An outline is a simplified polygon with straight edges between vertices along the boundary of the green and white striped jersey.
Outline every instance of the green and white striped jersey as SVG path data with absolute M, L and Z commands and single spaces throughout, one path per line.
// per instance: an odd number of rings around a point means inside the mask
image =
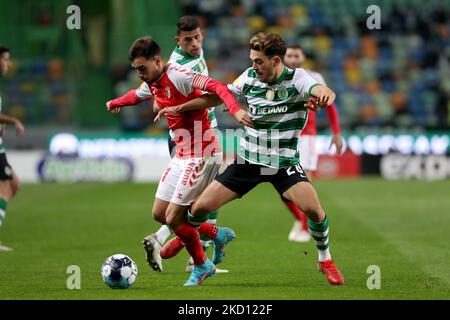
M 318 84 L 304 69 L 298 68 L 293 70 L 286 67 L 280 77 L 270 84 L 260 81 L 257 73 L 251 67 L 243 73 L 228 87 L 236 96 L 245 98 L 248 106 L 248 111 L 253 122 L 254 128 L 246 127 L 244 132 L 240 139 L 239 155 L 249 162 L 269 167 L 276 168 L 291 166 L 299 163 L 299 154 L 297 150 L 298 137 L 305 125 L 308 117 L 308 112 L 304 105 L 309 99 L 312 88 Z
M 183 51 L 177 46 L 173 51 L 169 59 L 169 62 L 174 62 L 184 66 L 193 70 L 194 71 L 199 73 L 205 76 L 209 76 L 208 68 L 206 62 L 204 58 L 203 50 L 202 49 L 199 57 L 193 56 Z M 212 107 L 208 109 L 208 115 L 210 119 L 211 123 L 211 127 L 215 129 L 218 127 L 217 120 L 215 114 L 215 109 L 216 108 Z
M 4 125 L 0 123 L 0 153 L 5 153 L 5 148 L 3 143 L 3 139 L 2 137 L 4 128 L 3 127 Z M 0 114 L 2 111 L 2 98 L 0 93 Z

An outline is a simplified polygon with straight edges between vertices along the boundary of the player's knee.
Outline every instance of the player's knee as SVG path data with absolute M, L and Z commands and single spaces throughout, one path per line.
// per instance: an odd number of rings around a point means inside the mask
M 203 216 L 215 210 L 211 202 L 207 200 L 199 200 L 201 201 L 196 201 L 192 206 L 190 211 L 192 215 L 197 216 Z
M 314 217 L 318 218 L 323 216 L 324 214 L 323 210 L 319 202 L 313 202 L 306 204 L 302 209 L 308 216 L 309 217 Z
M 166 213 L 166 219 L 165 217 L 166 223 L 166 224 L 170 226 L 171 228 L 175 229 L 184 223 L 184 217 L 170 210 L 169 209 Z

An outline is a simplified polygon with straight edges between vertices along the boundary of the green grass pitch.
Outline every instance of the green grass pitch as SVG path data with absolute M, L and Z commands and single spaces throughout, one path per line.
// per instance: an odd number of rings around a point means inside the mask
M 156 184 L 122 184 L 24 185 L 19 195 L 10 202 L 4 224 L 0 229 L 0 241 L 14 248 L 14 252 L 0 253 L 0 299 L 222 299 L 450 299 L 450 276 L 448 271 L 450 234 L 450 180 L 436 182 L 414 181 L 388 181 L 372 178 L 354 180 L 318 181 L 314 182 L 323 206 L 329 217 L 332 256 L 345 276 L 346 285 L 333 288 L 316 268 L 317 253 L 313 243 L 303 244 L 288 242 L 287 238 L 293 219 L 290 213 L 285 209 L 273 187 L 267 184 L 259 186 L 242 199 L 234 201 L 220 210 L 219 224 L 233 227 L 238 237 L 229 245 L 225 259 L 219 267 L 229 269 L 231 273 L 215 275 L 197 288 L 181 287 L 189 275 L 183 271 L 188 254 L 184 251 L 176 257 L 164 262 L 164 272 L 156 273 L 147 266 L 140 242 L 144 236 L 160 227 L 151 219 L 151 210 Z M 112 290 L 103 283 L 100 274 L 100 267 L 108 255 L 122 252 L 132 257 L 138 265 L 139 273 L 135 285 L 129 290 Z M 66 289 L 67 268 L 71 265 L 78 265 L 81 270 L 81 290 Z M 368 290 L 367 285 L 367 267 L 375 264 L 381 268 L 381 289 Z

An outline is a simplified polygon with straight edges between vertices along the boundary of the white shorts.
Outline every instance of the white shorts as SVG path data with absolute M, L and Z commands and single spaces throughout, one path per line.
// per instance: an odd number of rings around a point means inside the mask
M 184 206 L 187 206 L 191 204 L 199 197 L 201 193 L 214 179 L 219 169 L 221 161 L 216 158 L 196 158 L 182 159 L 174 157 L 171 161 L 168 167 L 163 174 L 159 183 L 155 197 L 161 200 Z
M 301 135 L 298 140 L 298 148 L 300 156 L 300 164 L 304 170 L 312 171 L 316 171 L 317 167 L 318 159 L 318 154 L 316 148 L 316 136 L 312 135 Z

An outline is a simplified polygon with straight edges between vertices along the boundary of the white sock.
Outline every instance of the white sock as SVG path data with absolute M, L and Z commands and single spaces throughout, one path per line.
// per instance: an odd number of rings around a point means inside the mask
M 6 214 L 4 210 L 2 209 L 0 209 L 0 226 L 1 226 Z
M 328 248 L 324 250 L 318 250 L 318 260 L 320 261 L 331 260 L 331 256 L 329 248 Z
M 172 232 L 168 226 L 166 225 L 162 225 L 159 230 L 155 233 L 157 240 L 161 245 L 164 244 L 167 239 L 171 234 Z
M 207 248 L 210 246 L 210 242 L 212 241 L 208 240 L 204 241 L 205 240 L 200 240 L 201 244 L 203 248 Z
M 321 223 L 314 222 L 308 219 L 308 225 L 310 234 L 314 238 L 316 246 L 318 250 L 318 258 L 319 262 L 331 259 L 331 256 L 329 248 L 329 233 L 328 220 L 326 215 L 324 219 Z

